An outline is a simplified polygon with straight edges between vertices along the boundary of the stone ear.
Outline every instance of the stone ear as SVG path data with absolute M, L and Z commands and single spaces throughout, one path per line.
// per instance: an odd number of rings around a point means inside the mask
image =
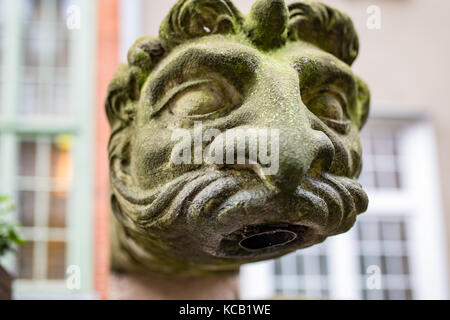
M 358 89 L 357 94 L 357 99 L 359 118 L 359 129 L 363 129 L 362 128 L 365 124 L 368 118 L 370 109 L 370 90 L 368 86 L 361 78 L 357 77 L 356 76 Z
M 107 95 L 105 106 L 107 117 L 112 130 L 113 132 L 131 121 L 133 117 L 134 109 L 131 102 L 134 101 L 138 98 L 136 92 L 136 80 L 131 68 L 126 64 L 121 64 L 115 74 L 114 77 L 108 86 Z
M 129 167 L 131 134 L 130 123 L 134 120 L 135 108 L 139 94 L 136 76 L 137 72 L 136 67 L 130 67 L 126 64 L 121 64 L 109 86 L 107 96 L 105 107 L 107 116 L 111 129 L 111 133 L 108 148 L 110 171 L 110 177 L 115 183 L 128 184 L 130 179 L 129 176 Z
M 159 37 L 164 48 L 169 51 L 178 45 L 188 40 L 214 34 L 226 34 L 235 33 L 241 24 L 242 18 L 240 13 L 230 0 L 179 0 L 173 7 L 162 23 L 159 32 Z
M 140 97 L 140 90 L 151 71 L 160 60 L 164 56 L 165 52 L 159 40 L 145 35 L 137 40 L 128 52 L 128 64 L 121 64 L 115 74 L 108 87 L 107 97 L 105 106 L 108 119 L 113 132 L 119 129 L 134 119 L 135 106 Z

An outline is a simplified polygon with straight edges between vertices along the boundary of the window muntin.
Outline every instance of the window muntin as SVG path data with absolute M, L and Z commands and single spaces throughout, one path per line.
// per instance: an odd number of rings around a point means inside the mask
M 275 291 L 277 295 L 284 296 L 303 296 L 320 298 L 329 296 L 328 259 L 327 252 L 327 248 L 325 244 L 321 244 L 295 252 L 275 260 L 274 263 Z
M 434 189 L 437 183 L 428 169 L 433 167 L 433 134 L 429 124 L 421 119 L 372 118 L 363 130 L 362 135 L 363 150 L 366 154 L 360 182 L 364 185 L 370 200 L 368 211 L 359 217 L 354 228 L 345 234 L 327 239 L 324 243 L 328 249 L 326 255 L 329 266 L 327 272 L 329 297 L 340 299 L 397 299 L 446 298 L 447 287 L 445 279 L 444 252 L 439 234 L 440 217 L 438 192 Z M 271 261 L 244 266 L 244 274 L 258 273 L 259 277 L 247 277 L 242 283 L 244 297 L 250 299 L 270 298 L 278 294 L 282 296 L 316 298 L 318 295 L 304 294 L 299 285 L 304 270 L 293 265 L 297 254 L 302 254 L 304 249 L 292 254 L 290 269 L 282 268 L 279 261 Z M 374 271 L 380 274 L 380 289 L 373 288 Z M 259 296 L 254 288 L 258 288 L 264 294 Z M 263 286 L 258 283 L 265 281 L 270 285 Z M 383 174 L 391 176 L 384 180 Z M 429 250 L 430 246 L 437 250 Z M 261 280 L 265 276 L 268 280 Z
M 72 146 L 72 137 L 68 135 L 49 136 L 44 134 L 32 137 L 20 137 L 18 144 L 19 156 L 18 154 L 19 164 L 17 178 L 17 199 L 19 199 L 17 206 L 18 215 L 22 226 L 21 231 L 27 241 L 27 245 L 19 250 L 18 267 L 18 279 L 63 279 L 65 275 L 67 230 L 67 218 L 71 193 L 73 171 L 71 150 Z
M 3 58 L 4 54 L 3 53 L 4 31 L 4 27 L 5 13 L 6 12 L 5 7 L 5 0 L 0 0 L 0 115 L 1 117 L 2 109 L 3 89 L 2 81 Z
M 70 70 L 71 35 L 65 24 L 65 10 L 67 1 L 59 0 L 34 0 L 24 2 L 23 19 L 23 31 L 22 42 L 23 52 L 21 64 L 20 91 L 24 93 L 20 95 L 17 111 L 22 117 L 36 116 L 41 117 L 61 117 L 66 118 L 72 115 L 69 102 Z
M 354 258 L 358 260 L 360 276 L 360 294 L 362 299 L 412 299 L 412 291 L 409 270 L 409 255 L 407 251 L 406 222 L 402 220 L 385 219 L 377 221 L 377 212 L 370 212 L 370 206 L 368 212 L 357 221 L 355 228 L 357 232 L 356 241 L 358 250 Z M 364 165 L 360 181 L 366 189 L 389 191 L 396 191 L 403 188 L 399 164 L 400 154 L 399 144 L 404 126 L 394 122 L 369 122 L 361 135 L 364 154 Z M 290 296 L 303 295 L 310 297 L 326 297 L 330 294 L 328 262 L 329 258 L 326 249 L 326 243 L 288 255 L 274 261 L 275 290 L 277 294 Z M 382 279 L 382 290 L 369 290 L 366 285 L 367 277 L 367 268 L 372 265 L 379 267 Z M 311 264 L 309 270 L 305 270 L 303 259 Z M 305 285 L 308 281 L 315 285 Z M 364 217 L 369 216 L 369 221 Z
M 399 165 L 399 134 L 401 134 L 401 127 L 392 123 L 388 123 L 372 125 L 369 122 L 368 126 L 363 129 L 361 136 L 363 147 L 363 170 L 359 179 L 360 183 L 366 188 L 371 189 L 402 189 L 401 172 Z
M 357 227 L 358 235 L 358 244 L 361 280 L 361 292 L 363 299 L 413 299 L 413 293 L 410 269 L 410 255 L 408 249 L 409 236 L 407 231 L 408 227 L 408 223 L 407 218 L 403 216 L 397 217 L 389 215 L 385 217 L 377 217 L 374 215 L 359 222 Z M 379 275 L 367 271 L 373 266 L 382 273 L 379 273 L 380 278 L 379 287 L 371 287 L 367 285 L 368 277 L 373 277 Z
M 0 89 L 3 93 L 0 106 L 0 193 L 11 196 L 16 207 L 13 219 L 26 220 L 25 237 L 32 239 L 20 248 L 21 253 L 6 255 L 0 262 L 15 276 L 14 289 L 16 298 L 38 298 L 46 294 L 59 298 L 61 294 L 76 295 L 89 295 L 93 290 L 92 255 L 92 220 L 91 213 L 93 188 L 91 154 L 93 140 L 92 133 L 93 105 L 93 68 L 82 69 L 95 60 L 94 49 L 95 41 L 91 36 L 95 5 L 92 1 L 56 0 L 0 0 L 4 5 L 0 12 L 9 18 L 3 21 L 3 30 L 8 30 L 8 38 L 0 36 L 3 47 L 0 54 L 3 58 L 3 71 L 0 63 Z M 54 139 L 68 133 L 73 135 L 73 145 L 69 151 L 74 173 L 69 185 L 66 179 L 59 179 L 61 170 L 52 172 L 55 165 L 50 152 L 48 157 L 50 177 L 42 180 L 52 180 L 51 187 L 36 193 L 33 180 L 39 180 L 36 170 L 33 150 L 28 150 L 29 156 L 20 157 L 20 153 L 27 153 L 22 143 L 29 142 L 28 149 L 34 149 L 33 144 L 42 139 L 50 141 L 50 149 L 60 143 Z M 43 41 L 46 36 L 48 46 L 37 45 L 38 54 L 37 65 L 32 65 L 32 57 L 26 55 L 26 24 L 33 24 L 40 32 L 30 34 Z M 83 273 L 80 290 L 69 290 L 63 278 L 63 262 L 65 266 L 78 265 Z M 66 25 L 67 7 L 72 4 L 77 4 L 84 13 L 83 28 L 79 30 L 69 30 Z M 41 223 L 37 226 L 37 212 L 47 212 L 47 224 Z M 48 210 L 37 210 L 38 204 L 47 202 Z M 64 34 L 68 46 L 62 47 L 60 34 Z M 70 112 L 71 105 L 77 107 L 77 114 Z M 84 52 L 75 56 L 74 52 Z M 20 205 L 24 209 L 19 212 Z

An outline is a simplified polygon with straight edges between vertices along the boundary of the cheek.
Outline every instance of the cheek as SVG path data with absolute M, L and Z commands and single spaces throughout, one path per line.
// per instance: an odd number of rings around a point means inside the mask
M 353 125 L 351 130 L 347 136 L 343 141 L 346 147 L 347 151 L 349 155 L 349 171 L 352 178 L 359 176 L 362 166 L 362 147 L 358 129 Z
M 171 133 L 168 129 L 154 128 L 144 128 L 137 130 L 135 135 L 131 155 L 131 174 L 133 178 L 140 187 L 144 189 L 154 188 L 164 182 L 161 174 L 170 159 L 170 153 L 173 146 L 171 140 Z

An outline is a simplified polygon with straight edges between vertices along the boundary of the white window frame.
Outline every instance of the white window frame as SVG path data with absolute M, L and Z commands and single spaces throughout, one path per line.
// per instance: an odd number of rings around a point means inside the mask
M 4 0 L 7 12 L 4 26 L 3 49 L 8 48 L 4 53 L 1 77 L 9 80 L 3 83 L 2 109 L 0 116 L 0 175 L 2 179 L 0 186 L 0 193 L 15 196 L 17 173 L 17 143 L 19 135 L 24 134 L 41 135 L 45 136 L 61 133 L 69 133 L 74 135 L 75 144 L 72 151 L 74 167 L 73 195 L 69 212 L 75 213 L 67 216 L 68 227 L 66 233 L 67 246 L 66 266 L 77 265 L 81 271 L 81 288 L 77 290 L 69 290 L 65 280 L 16 280 L 13 284 L 14 299 L 75 298 L 89 298 L 94 296 L 93 279 L 93 181 L 94 105 L 95 36 L 96 24 L 95 3 L 89 0 L 73 0 L 73 3 L 80 6 L 82 17 L 82 24 L 80 30 L 72 30 L 70 35 L 73 45 L 70 55 L 71 75 L 70 97 L 77 97 L 67 102 L 75 112 L 75 117 L 68 121 L 63 121 L 49 117 L 40 119 L 23 119 L 16 114 L 19 78 L 21 67 L 22 46 L 21 41 L 23 0 Z M 1 261 L 9 270 L 14 271 L 15 259 L 11 253 Z
M 370 201 L 368 212 L 357 218 L 363 221 L 372 217 L 407 216 L 406 231 L 409 237 L 408 242 L 410 277 L 414 299 L 448 299 L 448 292 L 446 246 L 443 213 L 441 205 L 435 141 L 432 127 L 429 122 L 422 119 L 414 119 L 406 128 L 399 139 L 399 165 L 401 169 L 402 188 L 397 190 L 367 190 Z M 362 299 L 361 280 L 358 257 L 358 239 L 355 228 L 344 234 L 332 237 L 326 240 L 329 253 L 328 259 L 330 286 L 330 299 Z M 241 268 L 241 298 L 246 299 L 261 299 L 273 297 L 275 292 L 273 269 L 273 261 L 265 261 L 246 265 Z

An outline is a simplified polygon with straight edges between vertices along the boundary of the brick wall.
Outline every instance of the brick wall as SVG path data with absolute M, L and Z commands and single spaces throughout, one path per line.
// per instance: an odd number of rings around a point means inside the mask
M 109 282 L 109 233 L 108 220 L 109 212 L 108 167 L 107 146 L 109 135 L 109 128 L 104 109 L 104 102 L 106 97 L 107 87 L 115 72 L 118 66 L 119 56 L 119 27 L 118 0 L 97 0 L 97 75 L 96 118 L 95 128 L 96 134 L 95 157 L 95 202 L 94 206 L 95 214 L 95 270 L 94 274 L 95 288 L 97 294 L 100 299 L 107 299 L 108 286 Z

